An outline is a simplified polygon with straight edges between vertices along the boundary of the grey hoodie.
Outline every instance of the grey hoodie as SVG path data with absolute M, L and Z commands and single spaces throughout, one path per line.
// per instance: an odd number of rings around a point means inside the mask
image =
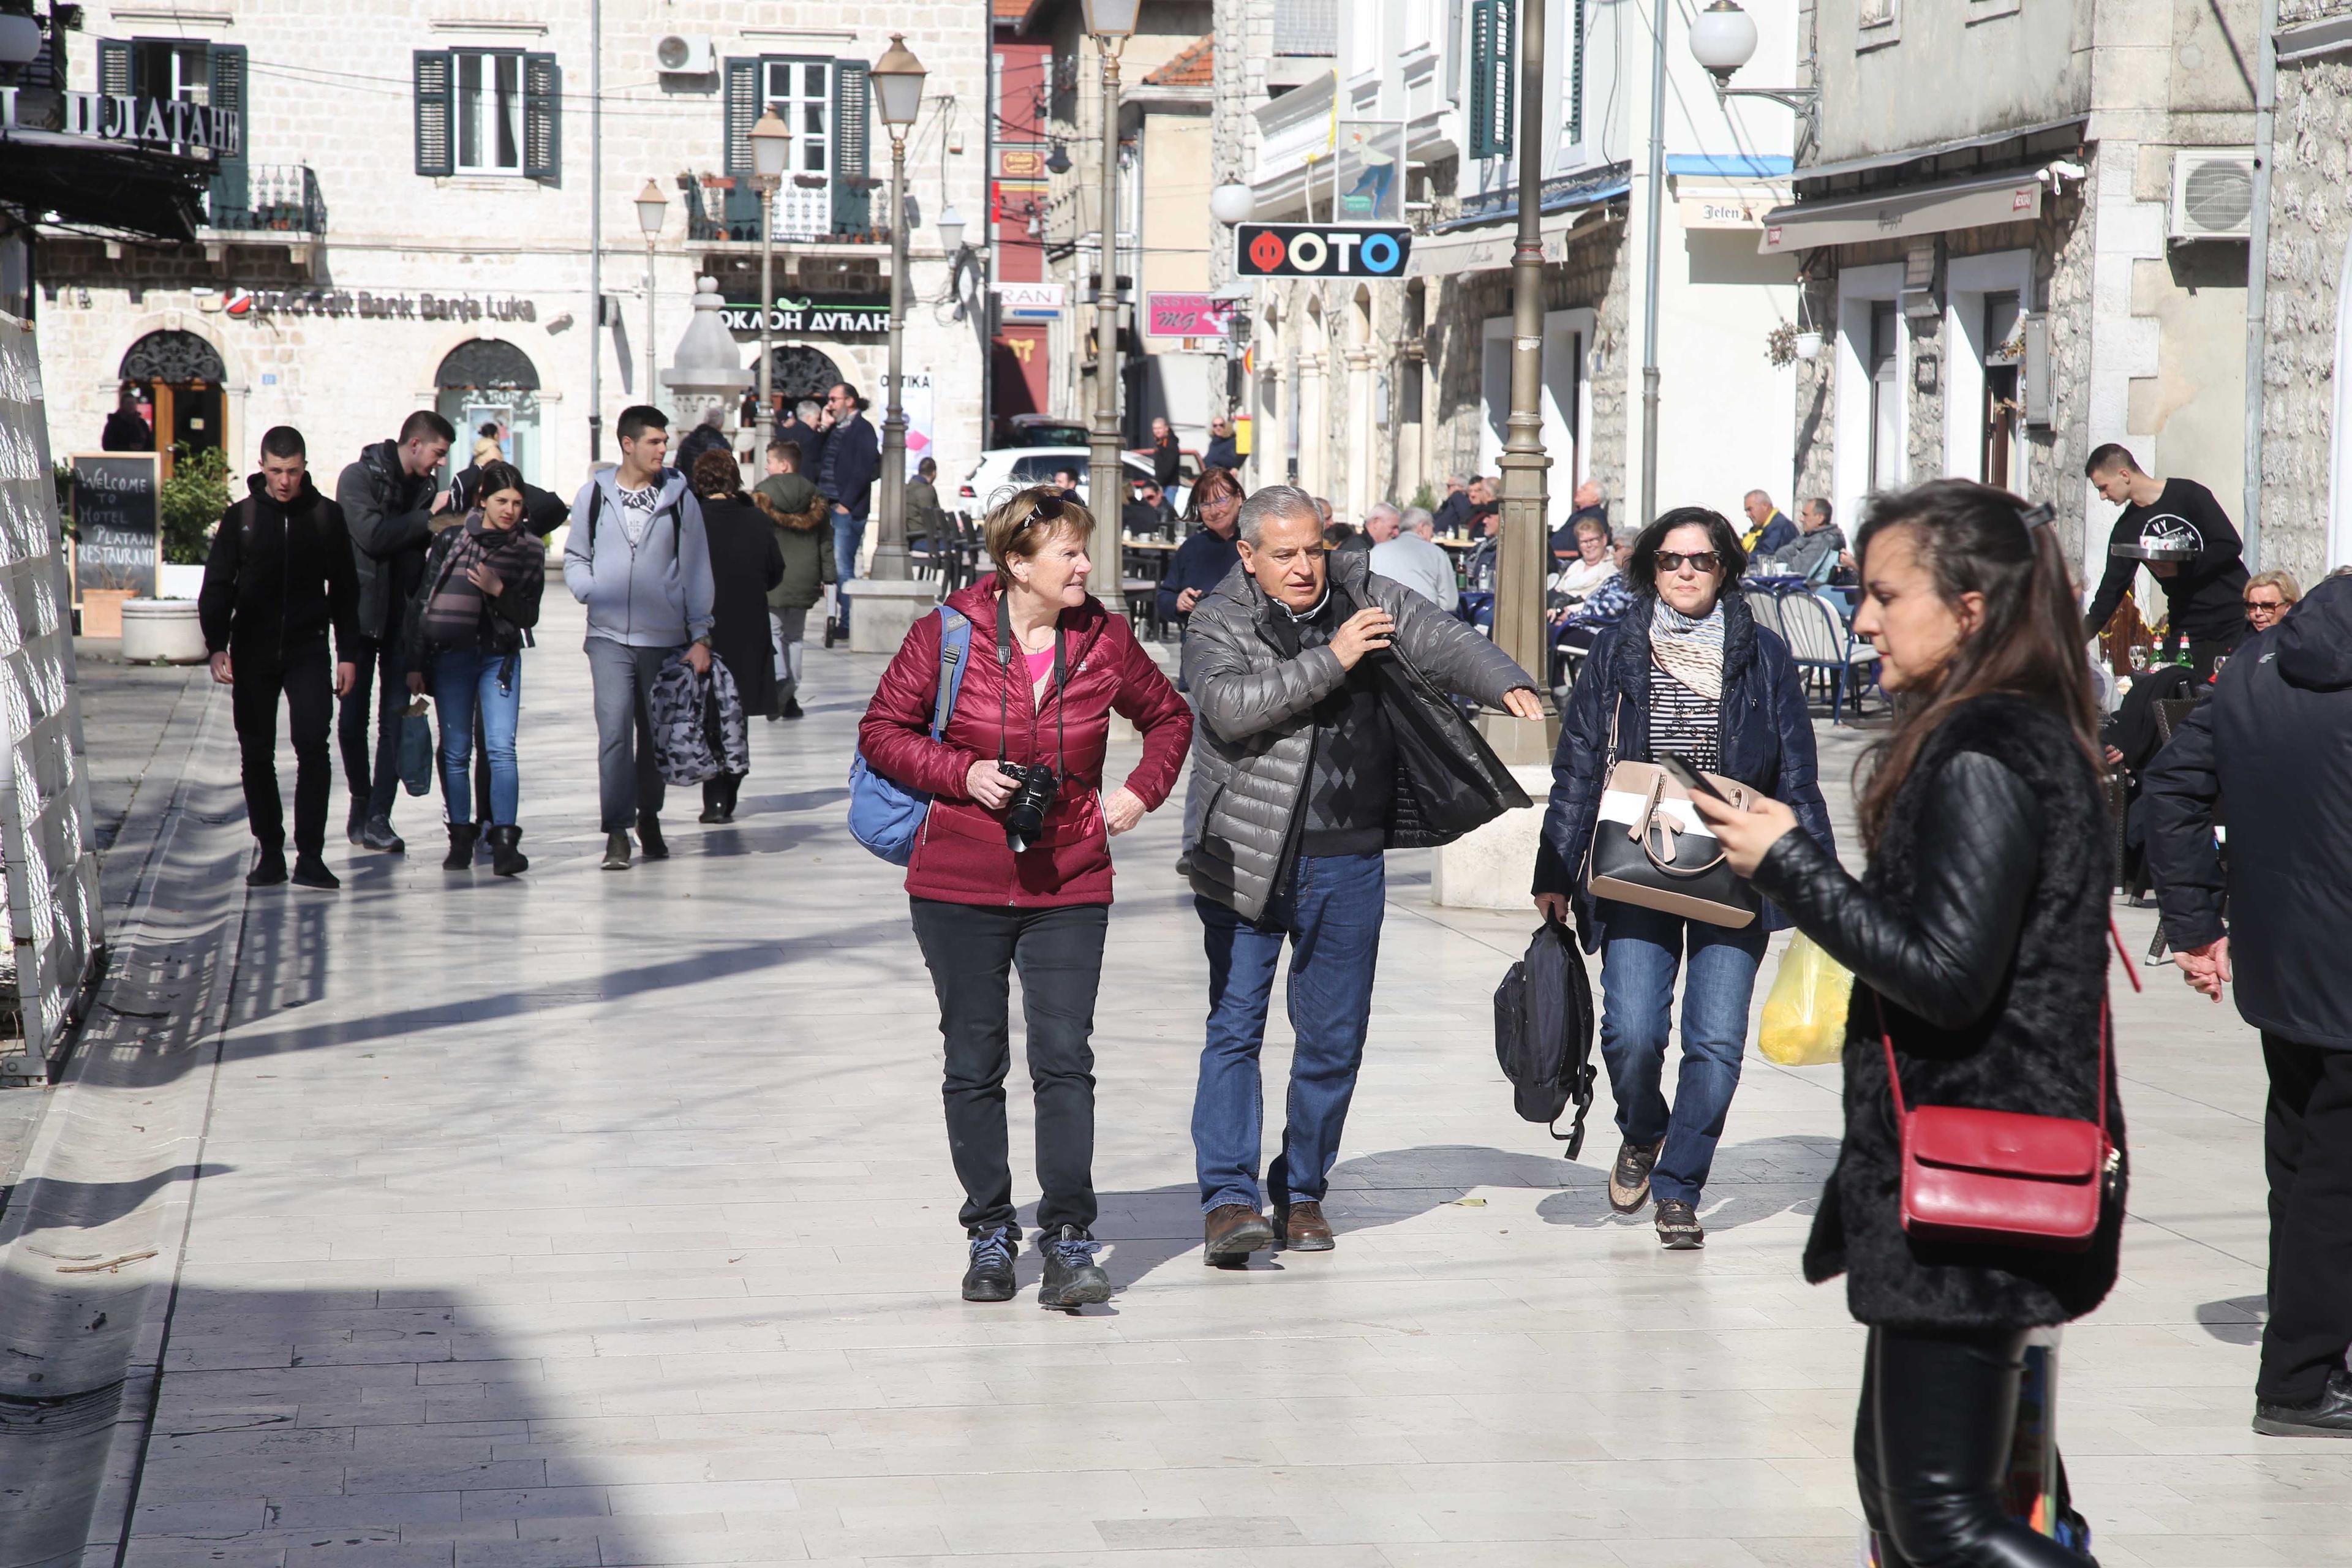
M 664 468 L 656 479 L 658 496 L 652 521 L 642 544 L 633 547 L 622 524 L 616 468 L 601 471 L 579 492 L 573 503 L 564 561 L 564 581 L 574 598 L 587 606 L 587 635 L 634 647 L 676 647 L 708 639 L 712 623 L 713 579 L 702 515 L 682 473 Z M 589 523 L 592 499 L 601 491 L 592 539 Z

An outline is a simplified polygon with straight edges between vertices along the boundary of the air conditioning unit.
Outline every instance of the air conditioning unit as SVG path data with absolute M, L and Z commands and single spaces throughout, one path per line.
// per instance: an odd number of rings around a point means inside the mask
M 715 73 L 718 67 L 713 39 L 709 36 L 666 35 L 659 39 L 656 47 L 656 63 L 659 73 L 666 76 L 676 75 L 704 76 Z
M 2252 150 L 2196 150 L 2175 151 L 2168 231 L 2173 242 L 2248 237 L 2252 200 L 2255 163 Z

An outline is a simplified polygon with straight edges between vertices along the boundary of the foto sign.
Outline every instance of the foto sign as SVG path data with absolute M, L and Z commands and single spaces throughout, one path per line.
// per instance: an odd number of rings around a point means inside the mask
M 1234 303 L 1205 294 L 1146 292 L 1146 336 L 1180 337 L 1212 337 L 1225 334 L 1230 325 Z
M 1236 274 L 1248 277 L 1339 277 L 1390 278 L 1402 276 L 1410 249 L 1412 231 L 1402 226 L 1379 225 L 1367 226 L 1244 224 L 1235 228 Z

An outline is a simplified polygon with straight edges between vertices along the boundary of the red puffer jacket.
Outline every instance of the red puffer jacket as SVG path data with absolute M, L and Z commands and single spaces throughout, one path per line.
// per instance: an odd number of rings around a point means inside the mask
M 937 691 L 941 620 L 935 613 L 919 618 L 884 674 L 859 728 L 859 746 L 870 767 L 902 784 L 932 794 L 935 802 L 908 868 L 905 889 L 915 897 L 958 903 L 1028 907 L 1109 903 L 1112 899 L 1112 863 L 1100 801 L 1109 716 L 1115 710 L 1142 731 L 1144 755 L 1124 784 L 1150 809 L 1165 801 L 1181 770 L 1192 731 L 1191 710 L 1120 619 L 1092 598 L 1060 617 L 1068 686 L 1057 696 L 1050 683 L 1040 710 L 1017 649 L 1008 669 L 999 663 L 996 579 L 991 574 L 950 597 L 949 605 L 973 623 L 966 672 L 941 742 L 930 741 L 929 729 Z M 970 798 L 966 777 L 974 762 L 1003 755 L 1013 763 L 1055 760 L 1057 704 L 1060 708 L 1063 784 L 1038 842 L 1016 858 L 1006 845 L 1003 818 Z

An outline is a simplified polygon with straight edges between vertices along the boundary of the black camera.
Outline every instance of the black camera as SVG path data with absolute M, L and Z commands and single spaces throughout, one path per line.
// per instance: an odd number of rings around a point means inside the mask
M 1057 795 L 1061 782 L 1053 765 L 1041 762 L 1025 765 L 1005 762 L 998 763 L 1002 772 L 1019 780 L 1003 811 L 1007 846 L 1015 855 L 1023 852 L 1042 836 L 1045 817 Z

